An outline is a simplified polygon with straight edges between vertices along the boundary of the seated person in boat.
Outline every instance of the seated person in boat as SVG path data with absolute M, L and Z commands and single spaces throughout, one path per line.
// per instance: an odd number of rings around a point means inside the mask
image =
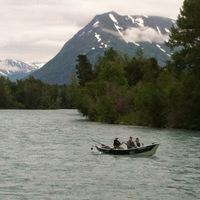
M 135 142 L 134 143 L 135 147 L 138 148 L 142 146 L 140 142 L 139 143 L 139 138 L 136 138 Z
M 130 137 L 126 144 L 127 145 L 127 149 L 130 149 L 135 147 L 135 145 L 132 139 L 132 137 Z
M 117 149 L 123 149 L 123 148 L 119 146 L 123 144 L 124 143 L 120 143 L 120 142 L 117 137 L 116 137 L 113 143 L 114 148 Z

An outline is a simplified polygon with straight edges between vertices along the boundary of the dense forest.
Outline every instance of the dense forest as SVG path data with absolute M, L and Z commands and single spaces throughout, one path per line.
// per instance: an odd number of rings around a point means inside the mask
M 91 120 L 109 123 L 128 124 L 132 124 L 156 127 L 166 127 L 189 128 L 200 129 L 200 80 L 198 74 L 188 70 L 185 70 L 177 72 L 174 68 L 174 63 L 169 63 L 164 69 L 158 66 L 156 59 L 152 58 L 145 58 L 140 52 L 135 57 L 131 58 L 129 56 L 119 54 L 112 49 L 110 49 L 105 52 L 104 56 L 100 57 L 93 70 L 86 55 L 79 55 L 79 64 L 77 64 L 79 85 L 74 92 L 74 102 L 77 108 L 86 116 Z
M 200 11 L 200 7 L 199 0 L 185 0 L 177 20 L 177 26 L 172 27 L 170 37 L 167 44 L 174 52 L 172 56 L 172 61 L 166 63 L 164 68 L 159 67 L 156 58 L 145 58 L 140 48 L 134 57 L 120 54 L 111 48 L 104 53 L 104 56 L 100 57 L 93 68 L 86 55 L 78 55 L 77 74 L 79 85 L 73 94 L 76 107 L 86 116 L 91 120 L 109 123 L 141 125 L 155 127 L 167 127 L 193 129 L 200 130 L 200 31 Z
M 76 67 L 77 71 L 72 77 L 70 85 L 50 85 L 42 82 L 31 77 L 29 79 L 12 82 L 8 79 L 0 77 L 0 109 L 47 109 L 70 108 L 77 108 L 83 115 L 88 117 L 90 120 L 108 123 L 140 125 L 155 127 L 163 127 L 193 129 L 200 130 L 200 31 L 200 11 L 200 7 L 199 0 L 185 0 L 177 20 L 177 26 L 172 27 L 170 37 L 167 44 L 173 51 L 172 60 L 167 62 L 165 67 L 160 67 L 155 58 L 146 58 L 141 49 L 138 49 L 137 54 L 132 57 L 125 54 L 120 54 L 111 48 L 106 51 L 103 56 L 99 57 L 97 62 L 93 67 L 86 55 L 78 55 L 77 63 Z
M 68 95 L 72 92 L 70 92 L 70 86 L 63 85 L 63 86 L 54 85 L 50 85 L 42 82 L 42 81 L 34 79 L 33 77 L 29 77 L 29 79 L 19 80 L 16 81 L 18 82 L 11 82 L 10 80 L 3 77 L 0 77 L 0 109 L 44 109 L 73 108 L 73 103 L 72 105 L 71 97 Z

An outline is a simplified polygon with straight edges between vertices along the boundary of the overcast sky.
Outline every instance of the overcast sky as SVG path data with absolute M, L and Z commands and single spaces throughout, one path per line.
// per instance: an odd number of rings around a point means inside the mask
M 114 11 L 121 15 L 154 15 L 168 17 L 176 19 L 182 6 L 184 0 L 107 0 L 32 0 L 0 0 L 0 60 L 9 58 L 29 62 L 46 62 L 55 56 L 66 42 L 82 28 L 92 20 L 95 15 L 111 11 Z

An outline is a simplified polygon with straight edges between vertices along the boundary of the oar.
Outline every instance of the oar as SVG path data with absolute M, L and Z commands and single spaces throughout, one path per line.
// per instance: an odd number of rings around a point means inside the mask
M 105 145 L 97 141 L 92 139 L 92 141 L 99 144 L 103 146 L 108 146 L 106 145 Z
M 107 148 L 111 149 L 112 148 L 108 146 L 97 141 L 92 139 L 92 141 L 101 145 L 105 147 L 103 148 Z

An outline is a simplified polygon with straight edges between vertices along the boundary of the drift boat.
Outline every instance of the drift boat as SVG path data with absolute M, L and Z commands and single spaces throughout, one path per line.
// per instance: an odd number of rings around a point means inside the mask
M 160 144 L 157 144 L 153 143 L 153 144 L 145 146 L 139 147 L 140 148 L 123 149 L 118 149 L 112 148 L 108 146 L 102 144 L 100 145 L 95 145 L 96 149 L 100 152 L 108 154 L 117 155 L 130 155 L 147 156 L 151 156 L 155 154 L 157 149 L 159 145 Z

